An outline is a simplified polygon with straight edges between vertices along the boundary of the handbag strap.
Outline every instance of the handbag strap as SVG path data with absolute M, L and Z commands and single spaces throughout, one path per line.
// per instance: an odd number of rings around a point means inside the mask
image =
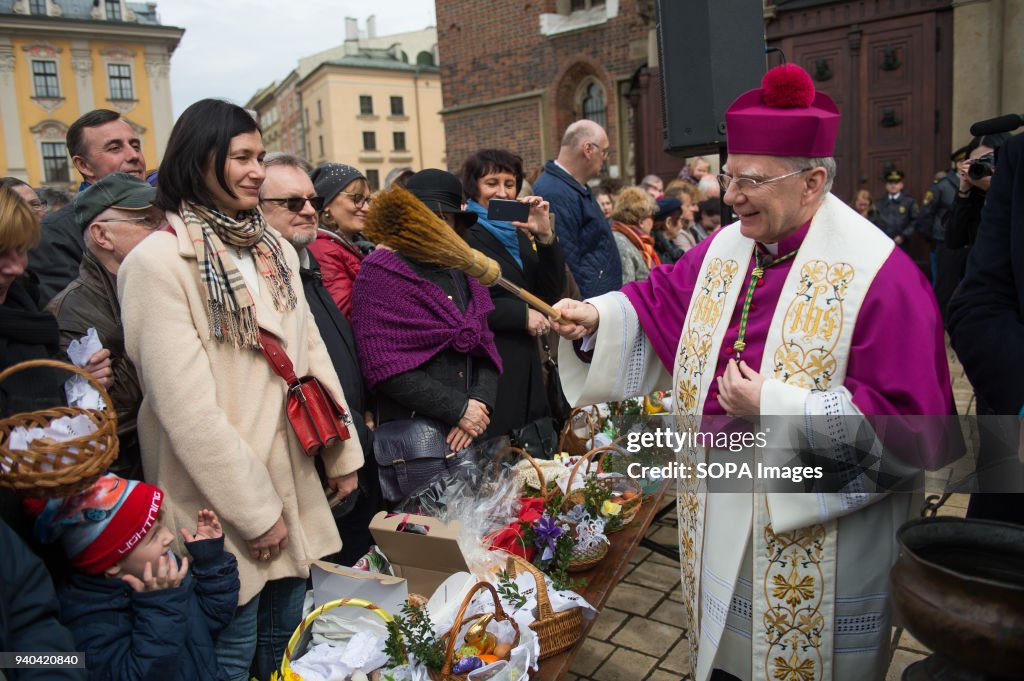
M 260 333 L 261 349 L 262 353 L 269 363 L 273 371 L 287 383 L 289 387 L 293 387 L 299 383 L 295 374 L 293 365 L 280 343 L 274 335 L 261 328 Z

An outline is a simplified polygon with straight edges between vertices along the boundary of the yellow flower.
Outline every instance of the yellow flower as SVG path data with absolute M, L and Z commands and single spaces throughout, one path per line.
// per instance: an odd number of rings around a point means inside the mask
M 619 515 L 621 511 L 621 505 L 613 502 L 609 500 L 605 500 L 601 509 L 601 514 L 606 517 L 611 517 Z

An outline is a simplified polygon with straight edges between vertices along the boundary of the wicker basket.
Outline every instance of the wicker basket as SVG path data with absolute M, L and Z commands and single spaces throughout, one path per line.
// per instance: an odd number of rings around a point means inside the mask
M 560 450 L 574 456 L 581 456 L 587 452 L 589 448 L 588 442 L 592 440 L 599 428 L 600 416 L 596 406 L 585 408 L 577 408 L 572 411 L 567 419 L 562 431 L 559 444 Z M 581 437 L 576 431 L 576 423 L 581 417 L 584 421 L 583 425 L 587 430 L 587 437 Z
M 604 544 L 587 552 L 577 552 L 575 549 L 568 568 L 568 572 L 572 573 L 585 571 L 591 568 L 607 555 L 608 545 Z M 542 490 L 540 494 L 546 505 L 551 496 L 559 490 L 557 484 L 546 482 L 543 472 L 537 461 L 527 451 L 514 447 L 507 447 L 502 453 L 510 452 L 517 453 L 524 459 L 528 461 L 535 470 Z
M 73 407 L 60 407 L 19 414 L 0 420 L 0 485 L 34 497 L 66 497 L 82 491 L 91 486 L 116 458 L 119 449 L 116 412 L 108 392 L 87 372 L 73 365 L 53 360 L 42 359 L 22 362 L 11 366 L 0 373 L 0 382 L 27 369 L 47 367 L 61 369 L 85 377 L 100 394 L 106 405 L 106 410 L 96 410 Z M 27 450 L 13 450 L 9 448 L 10 433 L 18 427 L 31 428 L 49 426 L 52 421 L 61 417 L 73 417 L 86 415 L 97 428 L 93 433 L 64 442 L 44 443 L 37 440 Z
M 547 502 L 551 495 L 558 491 L 558 485 L 553 481 L 547 481 L 543 472 L 542 468 L 537 460 L 525 450 L 514 446 L 504 447 L 499 453 L 499 457 L 510 453 L 518 455 L 523 460 L 527 461 L 535 471 L 538 477 L 539 487 L 538 491 L 540 498 Z M 524 492 L 525 485 L 519 491 Z
M 544 575 L 540 570 L 520 557 L 509 555 L 507 570 L 510 578 L 514 579 L 517 573 L 527 572 L 533 576 L 536 586 L 537 608 L 537 619 L 529 626 L 538 636 L 540 651 L 539 659 L 542 660 L 572 648 L 582 638 L 583 628 L 583 612 L 580 606 L 556 613 L 552 609 L 548 594 Z
M 443 666 L 440 672 L 428 671 L 432 681 L 465 681 L 468 674 L 453 674 L 452 669 L 459 634 L 463 626 L 482 617 L 483 613 L 466 618 L 465 613 L 476 593 L 481 590 L 487 590 L 491 595 L 495 604 L 494 621 L 507 621 L 511 624 L 515 631 L 512 648 L 519 646 L 520 636 L 518 624 L 504 612 L 497 593 L 493 586 L 486 582 L 478 582 L 466 595 L 457 613 L 450 630 L 441 637 L 441 642 L 446 650 Z M 506 655 L 503 659 L 508 660 L 510 656 Z
M 306 635 L 315 621 L 321 614 L 339 607 L 360 607 L 368 610 L 378 616 L 387 623 L 394 621 L 391 615 L 373 603 L 362 599 L 348 598 L 342 598 L 328 602 L 313 610 L 306 616 L 293 633 L 287 645 L 278 671 L 271 676 L 272 681 L 302 681 L 302 677 L 291 669 L 290 664 L 296 650 L 303 652 L 311 637 Z
M 582 502 L 582 491 L 572 492 L 572 483 L 577 471 L 585 461 L 589 467 L 589 462 L 594 455 L 600 453 L 600 457 L 597 462 L 597 471 L 600 471 L 604 458 L 609 452 L 618 451 L 618 445 L 614 444 L 601 446 L 586 453 L 577 461 L 570 473 L 566 486 L 567 493 L 562 507 L 567 511 L 574 505 Z M 635 519 L 643 500 L 642 488 L 636 480 L 623 476 L 620 480 L 625 480 L 635 496 L 621 504 L 621 521 L 613 528 L 607 529 L 605 533 L 612 533 L 623 529 Z M 611 478 L 597 478 L 612 491 L 611 487 L 614 483 Z
M 609 550 L 609 543 L 605 542 L 585 552 L 575 547 L 569 564 L 567 570 L 570 573 L 575 573 L 587 571 L 598 564 L 607 554 Z

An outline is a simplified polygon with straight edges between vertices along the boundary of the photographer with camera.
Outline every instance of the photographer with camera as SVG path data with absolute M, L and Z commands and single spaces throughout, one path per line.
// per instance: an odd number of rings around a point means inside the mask
M 945 241 L 939 255 L 935 291 L 944 323 L 948 328 L 949 322 L 948 309 L 950 300 L 963 278 L 969 253 L 976 240 L 982 211 L 994 171 L 996 150 L 1011 136 L 1007 133 L 997 133 L 975 138 L 965 147 L 958 151 L 966 151 L 963 158 L 956 161 L 957 191 L 953 201 L 943 218 Z
M 946 234 L 946 248 L 951 249 L 969 248 L 974 244 L 981 219 L 981 210 L 994 174 L 996 150 L 1011 137 L 1007 132 L 984 136 L 966 158 L 957 163 L 957 172 L 959 179 L 959 189 L 951 210 L 947 215 Z

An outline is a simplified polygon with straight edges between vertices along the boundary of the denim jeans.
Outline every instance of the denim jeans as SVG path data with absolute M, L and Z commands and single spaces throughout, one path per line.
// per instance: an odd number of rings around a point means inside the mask
M 235 618 L 220 634 L 216 647 L 217 659 L 231 681 L 250 681 L 251 676 L 261 681 L 267 681 L 279 665 L 289 639 L 301 620 L 303 601 L 306 589 L 306 580 L 301 578 L 284 578 L 267 582 L 262 591 L 250 601 L 236 610 Z

